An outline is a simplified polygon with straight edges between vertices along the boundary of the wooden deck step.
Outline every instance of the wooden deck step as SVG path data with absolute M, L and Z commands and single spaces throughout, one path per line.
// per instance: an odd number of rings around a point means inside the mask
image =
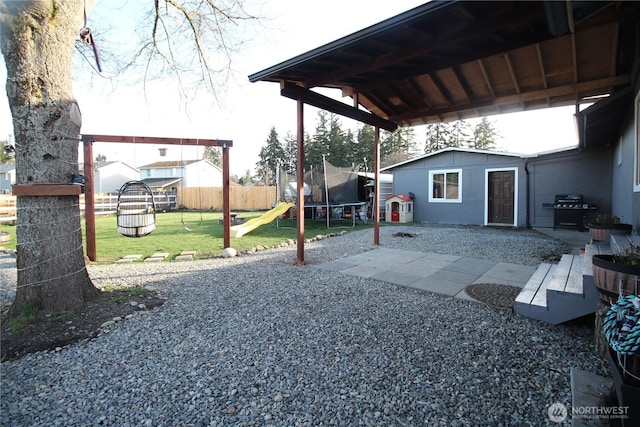
M 593 277 L 584 275 L 585 256 L 565 254 L 557 265 L 549 264 L 541 264 L 516 299 L 513 310 L 520 315 L 553 324 L 559 324 L 594 312 L 597 304 L 598 298 L 597 292 L 593 283 Z
M 548 289 L 549 291 L 564 292 L 582 295 L 583 291 L 582 277 L 583 271 L 583 255 L 577 255 L 563 254 L 561 259 L 555 271 Z
M 609 244 L 605 243 L 594 243 L 585 245 L 585 251 L 583 263 L 583 275 L 588 276 L 593 276 L 592 257 L 597 254 L 611 254 L 611 248 Z
M 619 253 L 624 251 L 629 248 L 631 244 L 636 245 L 640 245 L 640 236 L 635 234 L 621 235 L 611 234 L 610 241 L 611 246 L 611 250 L 615 253 Z
M 542 263 L 534 273 L 515 300 L 517 306 L 518 304 L 525 305 L 533 305 L 541 307 L 546 307 L 546 290 L 551 282 L 556 266 L 552 264 Z

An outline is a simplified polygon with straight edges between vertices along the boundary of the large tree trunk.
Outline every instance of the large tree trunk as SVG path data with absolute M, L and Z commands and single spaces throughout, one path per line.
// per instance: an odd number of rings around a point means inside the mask
M 81 123 L 80 111 L 72 93 L 72 57 L 76 38 L 83 23 L 83 0 L 21 0 L 5 1 L 2 11 L 2 39 L 1 46 L 7 68 L 6 89 L 13 118 L 16 159 L 16 184 L 52 183 L 70 184 L 72 175 L 78 172 L 78 139 Z M 42 310 L 78 310 L 89 300 L 101 294 L 93 285 L 86 270 L 83 250 L 78 196 L 19 196 L 17 202 L 17 257 L 18 277 L 16 297 L 12 309 L 13 314 L 25 303 L 36 303 Z

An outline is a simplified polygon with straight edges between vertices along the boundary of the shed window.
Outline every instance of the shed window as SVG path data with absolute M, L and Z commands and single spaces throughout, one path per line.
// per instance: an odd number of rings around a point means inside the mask
M 461 202 L 461 180 L 462 170 L 458 169 L 453 170 L 442 170 L 430 171 L 429 176 L 429 185 L 431 190 L 429 197 L 429 202 Z

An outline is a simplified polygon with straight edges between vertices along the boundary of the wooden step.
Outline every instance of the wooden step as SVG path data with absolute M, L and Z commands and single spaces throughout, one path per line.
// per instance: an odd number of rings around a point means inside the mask
M 624 251 L 629 248 L 631 244 L 636 245 L 640 245 L 640 236 L 633 234 L 622 235 L 616 234 L 611 234 L 610 241 L 611 249 L 613 253 L 619 253 Z
M 515 300 L 516 304 L 527 305 L 532 305 L 542 307 L 546 307 L 546 290 L 550 283 L 556 267 L 554 264 L 542 263 L 536 270 Z
M 582 279 L 583 269 L 583 255 L 577 255 L 563 254 L 551 280 L 548 291 L 564 292 L 582 295 L 583 291 Z
M 593 255 L 600 254 L 611 254 L 611 248 L 607 243 L 594 243 L 585 245 L 585 252 L 583 262 L 583 276 L 593 276 L 593 270 L 592 261 Z
M 559 324 L 594 312 L 597 304 L 598 296 L 593 284 L 584 280 L 593 276 L 584 276 L 583 271 L 586 256 L 565 254 L 557 265 L 547 264 L 541 264 L 517 298 L 514 305 L 514 311 L 520 315 L 553 324 Z

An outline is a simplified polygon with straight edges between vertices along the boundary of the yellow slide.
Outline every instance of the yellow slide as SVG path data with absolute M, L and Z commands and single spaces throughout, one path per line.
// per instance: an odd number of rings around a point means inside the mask
M 235 238 L 239 238 L 258 227 L 269 223 L 275 219 L 280 215 L 284 214 L 288 210 L 295 205 L 291 203 L 280 202 L 277 206 L 265 213 L 261 216 L 250 220 L 242 224 L 230 227 L 231 233 L 231 237 Z

